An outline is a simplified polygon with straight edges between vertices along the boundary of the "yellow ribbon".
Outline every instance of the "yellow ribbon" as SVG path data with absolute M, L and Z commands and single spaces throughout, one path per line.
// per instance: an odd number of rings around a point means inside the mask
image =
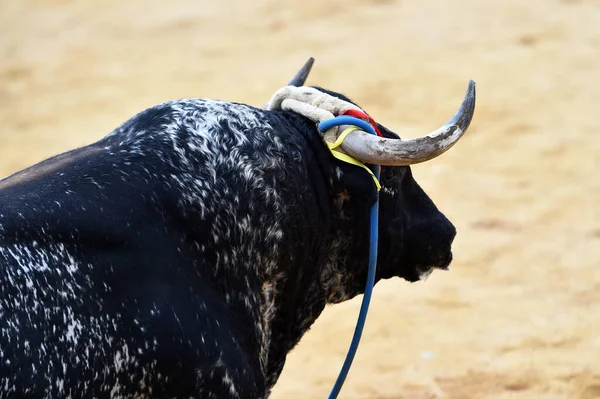
M 351 126 L 343 131 L 338 137 L 334 143 L 328 142 L 326 140 L 326 143 L 331 152 L 334 157 L 344 162 L 352 164 L 360 167 L 366 170 L 372 177 L 374 181 L 378 191 L 382 188 L 378 180 L 370 168 L 354 158 L 346 154 L 336 150 L 343 142 L 346 136 L 351 132 L 356 130 L 360 130 L 360 128 L 356 126 Z

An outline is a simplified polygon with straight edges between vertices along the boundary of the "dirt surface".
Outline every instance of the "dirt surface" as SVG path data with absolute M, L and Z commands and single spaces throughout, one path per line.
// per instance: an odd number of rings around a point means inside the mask
M 378 284 L 361 347 L 342 393 L 343 398 L 600 398 L 600 57 L 600 3 L 596 1 L 507 0 L 500 2 L 473 0 L 352 0 L 284 2 L 275 0 L 185 1 L 0 0 L 0 175 L 7 175 L 51 155 L 97 140 L 135 113 L 159 102 L 179 97 L 208 97 L 262 105 L 310 55 L 317 59 L 310 82 L 348 94 L 376 118 L 407 138 L 433 130 L 452 116 L 460 103 L 469 78 L 478 81 L 477 115 L 467 136 L 446 155 L 413 169 L 418 181 L 456 225 L 455 260 L 449 273 L 435 272 L 426 283 L 411 284 L 398 280 Z M 347 349 L 361 298 L 328 308 L 290 356 L 273 398 L 322 398 L 328 395 Z

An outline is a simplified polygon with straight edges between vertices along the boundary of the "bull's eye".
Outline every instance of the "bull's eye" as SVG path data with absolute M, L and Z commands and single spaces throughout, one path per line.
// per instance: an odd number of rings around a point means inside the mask
M 382 176 L 384 180 L 391 180 L 394 176 L 394 172 L 392 167 L 383 167 L 382 170 Z

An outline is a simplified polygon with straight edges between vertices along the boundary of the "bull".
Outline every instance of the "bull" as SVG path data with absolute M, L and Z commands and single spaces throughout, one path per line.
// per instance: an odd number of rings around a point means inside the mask
M 279 377 L 287 356 L 328 304 L 343 302 L 363 293 L 367 269 L 369 209 L 376 199 L 376 188 L 370 176 L 361 168 L 338 162 L 327 149 L 313 122 L 294 112 L 262 109 L 238 103 L 200 99 L 187 99 L 162 103 L 138 114 L 95 143 L 57 155 L 0 180 L 0 398 L 85 397 L 135 397 L 266 398 Z M 414 180 L 409 165 L 433 158 L 453 145 L 467 128 L 473 115 L 474 92 L 469 93 L 457 115 L 440 132 L 406 142 L 378 123 L 384 138 L 366 137 L 358 131 L 349 136 L 347 150 L 364 161 L 381 163 L 379 255 L 376 280 L 399 277 L 413 283 L 437 268 L 447 268 L 452 258 L 451 246 L 456 229 Z M 289 84 L 301 87 L 310 68 L 308 64 Z M 349 102 L 343 95 L 318 88 L 322 91 Z

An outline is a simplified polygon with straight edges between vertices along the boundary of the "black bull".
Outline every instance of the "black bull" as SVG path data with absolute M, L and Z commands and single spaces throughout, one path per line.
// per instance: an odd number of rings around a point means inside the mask
M 163 103 L 140 113 L 96 143 L 51 158 L 0 181 L 0 397 L 129 397 L 266 398 L 284 366 L 286 356 L 328 304 L 347 300 L 363 292 L 367 269 L 368 211 L 375 199 L 375 185 L 365 170 L 334 160 L 311 121 L 287 111 L 267 111 L 236 103 L 195 99 Z M 380 201 L 380 236 L 377 280 L 398 276 L 414 282 L 435 267 L 446 268 L 450 262 L 455 229 L 413 179 L 409 166 L 382 167 Z M 398 136 L 379 125 L 386 138 Z

